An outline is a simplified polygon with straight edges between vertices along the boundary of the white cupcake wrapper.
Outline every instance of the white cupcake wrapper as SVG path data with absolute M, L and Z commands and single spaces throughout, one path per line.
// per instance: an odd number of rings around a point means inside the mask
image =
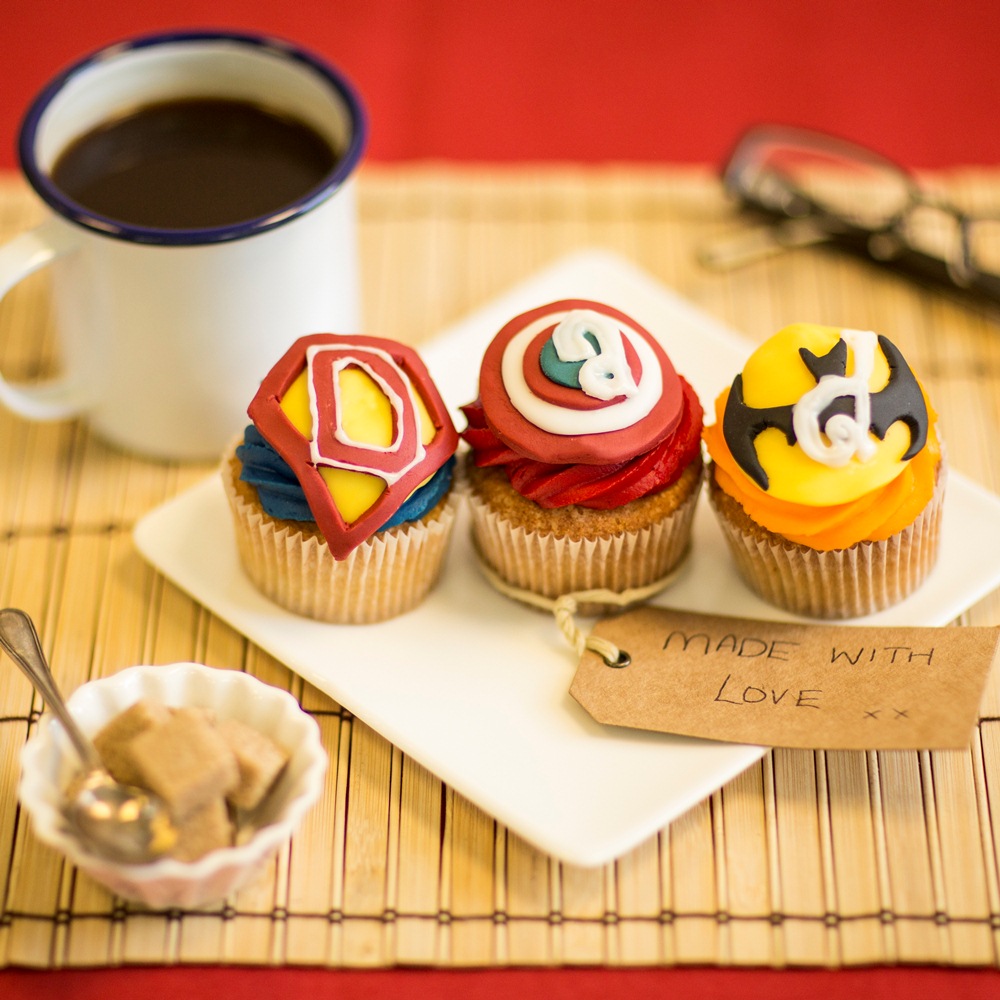
M 510 523 L 470 490 L 469 500 L 472 517 L 472 536 L 480 557 L 498 577 L 513 588 L 552 598 L 583 591 L 608 590 L 618 593 L 641 588 L 660 579 L 669 582 L 671 570 L 679 564 L 688 550 L 693 519 L 700 490 L 695 487 L 687 499 L 669 516 L 643 529 L 604 537 L 573 539 L 530 530 Z M 579 613 L 589 615 L 621 609 L 620 605 L 589 604 L 579 606 Z
M 412 522 L 380 532 L 351 552 L 345 560 L 335 560 L 325 542 L 317 537 L 306 537 L 299 531 L 269 517 L 258 505 L 247 502 L 236 489 L 227 462 L 221 472 L 234 518 L 240 561 L 251 580 L 268 598 L 291 612 L 321 621 L 344 624 L 368 624 L 397 616 L 417 606 L 437 582 L 457 513 L 454 489 L 437 518 Z
M 784 542 L 780 538 L 744 532 L 723 515 L 718 520 L 743 580 L 764 600 L 797 614 L 821 618 L 851 618 L 875 613 L 901 601 L 920 585 L 933 567 L 937 557 L 946 477 L 942 467 L 931 502 L 912 524 L 884 541 L 859 543 L 847 549 L 820 551 Z

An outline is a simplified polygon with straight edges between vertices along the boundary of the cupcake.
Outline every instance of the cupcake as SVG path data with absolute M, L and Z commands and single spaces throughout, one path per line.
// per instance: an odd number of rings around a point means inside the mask
M 871 332 L 796 323 L 779 331 L 751 355 L 742 372 L 716 400 L 716 422 L 703 433 L 711 461 L 708 474 L 709 496 L 741 575 L 760 597 L 796 614 L 825 618 L 843 618 L 871 614 L 901 601 L 922 583 L 936 561 L 945 479 L 945 462 L 933 411 L 918 380 L 892 342 Z
M 597 613 L 642 600 L 663 587 L 686 553 L 702 475 L 700 441 L 702 410 L 693 388 L 677 373 L 658 340 L 625 313 L 596 302 L 567 299 L 534 309 L 509 321 L 488 346 L 481 365 L 478 400 L 463 407 L 468 425 L 462 436 L 471 448 L 466 467 L 474 544 L 483 563 L 501 590 L 525 601 L 543 604 L 564 595 L 598 590 L 580 603 L 580 611 Z
M 248 410 L 252 422 L 223 462 L 222 476 L 235 524 L 240 561 L 249 578 L 271 600 L 295 614 L 335 623 L 368 623 L 393 617 L 413 608 L 426 596 L 439 575 L 455 515 L 452 482 L 458 436 L 446 408 L 423 363 L 411 348 L 375 337 L 316 334 L 298 339 L 264 379 Z

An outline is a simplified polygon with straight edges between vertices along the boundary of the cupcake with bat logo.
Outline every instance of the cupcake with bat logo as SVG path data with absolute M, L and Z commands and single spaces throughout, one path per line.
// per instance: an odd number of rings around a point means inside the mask
M 418 354 L 405 345 L 376 337 L 315 334 L 297 340 L 264 379 L 248 410 L 251 421 L 242 440 L 223 461 L 222 477 L 234 520 L 241 564 L 253 583 L 271 600 L 294 613 L 328 622 L 366 624 L 400 615 L 423 600 L 439 576 L 455 515 L 452 475 L 458 435 L 445 406 Z
M 481 365 L 478 399 L 462 408 L 469 424 L 462 435 L 472 450 L 466 466 L 471 504 L 473 540 L 480 558 L 502 590 L 531 604 L 581 592 L 598 592 L 581 601 L 580 609 L 594 613 L 648 597 L 664 586 L 686 553 L 702 474 L 700 443 L 703 411 L 692 388 L 675 370 L 659 341 L 631 317 L 605 304 L 583 300 L 563 300 L 531 310 L 507 322 L 487 348 Z M 607 601 L 599 592 L 613 592 Z
M 779 331 L 753 353 L 731 385 L 716 401 L 716 421 L 703 432 L 709 455 L 709 496 L 742 577 L 763 599 L 795 613 L 822 618 L 845 618 L 875 613 L 904 599 L 924 581 L 936 561 L 946 473 L 935 414 L 917 378 L 891 340 L 871 332 L 796 323 Z

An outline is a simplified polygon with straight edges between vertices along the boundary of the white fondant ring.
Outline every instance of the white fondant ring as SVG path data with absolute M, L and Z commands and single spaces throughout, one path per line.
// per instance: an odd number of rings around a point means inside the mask
M 501 441 L 526 458 L 550 464 L 583 464 L 598 465 L 619 463 L 651 449 L 673 431 L 681 419 L 683 404 L 681 382 L 661 345 L 649 333 L 623 313 L 595 302 L 567 300 L 534 309 L 513 319 L 497 335 L 486 350 L 480 373 L 480 390 L 486 422 Z M 619 328 L 629 349 L 637 357 L 637 391 L 594 407 L 572 407 L 536 394 L 525 375 L 525 357 L 533 344 L 568 313 L 581 309 L 595 310 Z M 580 389 L 581 398 L 592 399 Z
M 591 410 L 568 409 L 540 398 L 533 393 L 524 377 L 523 366 L 524 353 L 534 338 L 551 321 L 547 316 L 530 324 L 512 338 L 503 352 L 501 371 L 504 387 L 515 409 L 537 427 L 549 433 L 568 436 L 572 435 L 605 433 L 624 429 L 633 425 L 649 414 L 661 396 L 663 382 L 659 363 L 650 345 L 634 331 L 624 327 L 622 335 L 628 337 L 642 363 L 642 377 L 635 393 L 607 406 Z

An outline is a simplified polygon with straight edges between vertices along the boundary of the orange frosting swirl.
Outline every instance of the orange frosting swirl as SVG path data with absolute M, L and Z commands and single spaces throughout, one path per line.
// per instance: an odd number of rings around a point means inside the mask
M 777 499 L 761 489 L 739 466 L 732 455 L 722 432 L 722 423 L 729 392 L 728 388 L 716 399 L 716 423 L 704 428 L 704 440 L 715 466 L 716 480 L 722 489 L 740 503 L 747 515 L 763 527 L 792 541 L 822 551 L 847 548 L 859 542 L 884 540 L 907 527 L 929 503 L 934 491 L 941 458 L 941 447 L 936 428 L 936 415 L 926 399 L 930 425 L 926 445 L 892 481 L 852 501 L 828 506 L 811 506 Z

